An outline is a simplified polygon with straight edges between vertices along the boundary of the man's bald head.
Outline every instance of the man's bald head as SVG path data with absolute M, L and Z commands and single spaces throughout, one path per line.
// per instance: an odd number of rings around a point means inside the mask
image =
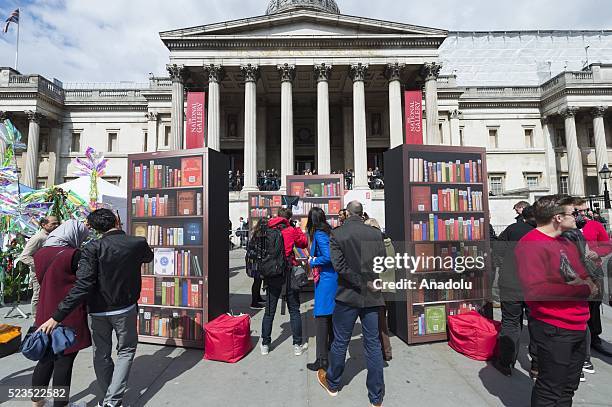
M 363 208 L 362 204 L 358 201 L 353 201 L 348 204 L 346 209 L 349 214 L 349 216 L 363 216 Z

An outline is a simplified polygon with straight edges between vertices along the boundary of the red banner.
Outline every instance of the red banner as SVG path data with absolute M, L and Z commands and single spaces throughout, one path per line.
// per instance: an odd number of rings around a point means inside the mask
M 422 90 L 407 90 L 405 93 L 405 110 L 406 140 L 406 144 L 423 144 L 423 139 L 422 94 Z
M 187 99 L 187 117 L 186 140 L 186 149 L 190 149 L 201 148 L 205 146 L 204 130 L 206 121 L 205 113 L 205 106 L 206 92 L 188 92 Z

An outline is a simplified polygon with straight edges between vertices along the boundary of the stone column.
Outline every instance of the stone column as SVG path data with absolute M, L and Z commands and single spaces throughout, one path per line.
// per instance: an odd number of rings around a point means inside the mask
M 585 195 L 583 170 L 581 152 L 578 146 L 575 120 L 575 116 L 578 110 L 576 107 L 568 107 L 561 113 L 565 119 L 565 132 L 568 160 L 568 177 L 569 195 L 582 197 Z
M 148 123 L 147 135 L 148 134 L 147 144 L 145 147 L 147 152 L 153 152 L 157 151 L 158 143 L 158 113 L 154 112 L 148 112 L 144 115 L 147 119 Z
M 330 143 L 329 96 L 329 86 L 328 81 L 331 74 L 332 66 L 324 63 L 314 66 L 315 78 L 317 81 L 317 131 L 318 163 L 317 174 L 326 175 L 331 173 Z
M 425 82 L 426 123 L 426 144 L 441 144 L 441 136 L 439 133 L 439 125 L 437 87 L 437 80 L 442 65 L 435 63 L 426 63 L 423 67 L 422 72 Z
M 33 111 L 26 111 L 29 120 L 28 139 L 25 167 L 23 181 L 24 184 L 33 188 L 36 188 L 39 163 L 39 150 L 40 122 L 42 115 Z
M 404 143 L 403 136 L 403 125 L 401 87 L 401 72 L 404 67 L 404 64 L 395 63 L 393 64 L 387 64 L 385 71 L 385 76 L 388 80 L 389 112 L 390 123 L 389 127 L 390 133 L 390 148 L 396 147 Z
M 0 157 L 4 157 L 6 149 L 6 143 L 2 140 L 0 138 Z M 7 120 L 7 112 L 3 111 L 0 111 L 0 123 L 4 124 L 3 123 L 6 118 Z M 0 164 L 1 166 L 1 162 Z
M 352 111 L 351 100 L 347 98 L 347 99 L 343 101 L 342 111 L 343 117 L 343 136 L 344 158 L 344 170 L 354 169 L 354 153 L 353 144 L 354 140 L 353 129 L 353 115 Z
M 185 112 L 184 111 L 185 106 L 184 87 L 184 83 L 187 71 L 183 65 L 168 65 L 167 69 L 170 75 L 172 82 L 172 99 L 171 122 L 171 138 L 169 146 L 170 150 L 179 150 L 183 148 Z
M 266 153 L 267 143 L 267 106 L 265 105 L 265 101 L 260 99 L 257 103 L 257 170 L 267 170 L 267 157 Z
M 461 146 L 460 133 L 460 128 L 459 115 L 460 113 L 458 109 L 450 110 L 449 118 L 450 122 L 450 130 L 451 140 L 450 144 L 454 146 Z
M 205 67 L 205 70 L 208 74 L 209 79 L 208 100 L 207 147 L 220 152 L 220 83 L 224 77 L 224 70 L 222 66 L 212 64 Z
M 597 173 L 601 170 L 604 164 L 609 165 L 604 123 L 604 115 L 606 111 L 605 105 L 592 108 L 594 137 L 595 145 Z M 604 182 L 598 175 L 599 189 L 599 194 L 604 195 Z
M 49 171 L 48 182 L 48 186 L 54 185 L 61 184 L 60 177 L 60 173 L 62 162 L 61 158 L 62 148 L 62 122 L 57 122 L 51 127 L 50 143 L 53 139 L 55 141 L 54 152 L 54 157 L 55 157 L 52 170 Z
M 257 149 L 256 141 L 257 123 L 257 111 L 256 88 L 259 77 L 259 66 L 248 64 L 240 67 L 244 77 L 245 85 L 245 99 L 244 144 L 244 181 L 243 192 L 257 191 L 257 169 L 256 165 Z
M 281 175 L 281 191 L 286 191 L 286 175 L 294 175 L 294 148 L 293 125 L 293 116 L 292 83 L 295 77 L 295 65 L 284 64 L 277 66 L 281 81 Z
M 354 159 L 355 169 L 353 189 L 358 190 L 369 189 L 367 174 L 367 153 L 366 130 L 365 80 L 368 68 L 367 64 L 358 63 L 350 66 L 350 76 L 353 81 L 353 111 L 354 133 Z
M 558 194 L 558 187 L 556 157 L 554 146 L 555 141 L 554 140 L 555 134 L 552 117 L 548 116 L 542 118 L 542 126 L 546 155 L 546 169 L 549 186 L 549 192 L 552 194 Z

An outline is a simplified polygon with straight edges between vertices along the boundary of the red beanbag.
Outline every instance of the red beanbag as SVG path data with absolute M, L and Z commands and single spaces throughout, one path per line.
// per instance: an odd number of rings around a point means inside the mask
M 230 363 L 236 363 L 249 353 L 252 349 L 250 329 L 250 319 L 249 315 L 232 316 L 227 314 L 224 314 L 205 325 L 205 350 L 204 359 L 219 361 Z
M 472 359 L 484 361 L 492 359 L 496 352 L 498 335 L 501 329 L 501 323 L 486 318 L 474 310 L 466 314 L 450 316 L 448 318 L 449 342 L 449 346 L 456 351 Z

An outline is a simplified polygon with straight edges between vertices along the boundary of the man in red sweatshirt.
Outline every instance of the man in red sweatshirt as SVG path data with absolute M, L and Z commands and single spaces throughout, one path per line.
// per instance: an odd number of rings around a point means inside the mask
M 585 200 L 580 198 L 576 203 L 575 209 L 577 213 L 577 226 L 582 232 L 588 245 L 589 251 L 587 255 L 600 266 L 602 265 L 602 258 L 612 253 L 612 243 L 604 227 L 600 222 L 593 220 L 592 215 Z M 602 332 L 601 317 L 601 300 L 594 300 L 589 302 L 590 314 L 590 318 L 588 322 L 589 332 L 587 335 L 587 357 L 584 364 L 583 371 L 589 373 L 595 373 L 594 367 L 590 360 L 590 348 L 594 349 L 605 356 L 612 357 L 612 352 L 604 348 L 603 344 L 599 336 Z
M 597 293 L 597 287 L 588 276 L 582 262 L 577 248 L 573 243 L 565 241 L 560 235 L 565 231 L 576 229 L 574 214 L 574 198 L 559 195 L 541 197 L 534 205 L 537 228 L 526 234 L 519 242 L 515 250 L 518 274 L 525 294 L 525 300 L 530 310 L 529 329 L 531 338 L 537 348 L 539 373 L 532 391 L 531 407 L 554 406 L 571 406 L 574 393 L 580 383 L 580 375 L 586 355 L 586 329 L 589 316 L 588 298 Z
M 293 342 L 294 356 L 300 356 L 309 347 L 307 342 L 302 344 L 302 324 L 300 312 L 300 304 L 299 291 L 290 289 L 287 284 L 288 272 L 285 275 L 268 279 L 264 279 L 266 286 L 266 303 L 265 310 L 262 322 L 262 342 L 260 346 L 261 355 L 267 355 L 270 350 L 272 326 L 278 302 L 282 295 L 283 290 L 283 286 L 287 286 L 286 291 L 287 305 L 290 316 L 290 321 L 293 337 Z M 272 219 L 268 222 L 268 226 L 272 229 L 277 229 L 281 232 L 284 243 L 284 254 L 290 266 L 298 265 L 293 252 L 294 247 L 305 248 L 308 246 L 308 239 L 301 229 L 292 226 L 290 222 L 292 215 L 291 209 L 281 208 L 278 212 L 278 216 Z

